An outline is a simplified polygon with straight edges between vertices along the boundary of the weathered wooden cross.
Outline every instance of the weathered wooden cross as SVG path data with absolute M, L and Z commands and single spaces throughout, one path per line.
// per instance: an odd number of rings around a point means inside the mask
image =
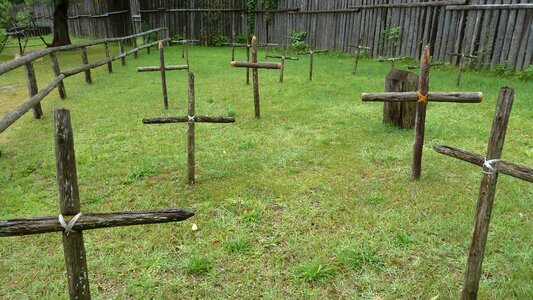
M 195 214 L 185 209 L 171 209 L 148 211 L 140 211 L 101 213 L 81 213 L 76 167 L 73 135 L 69 111 L 64 109 L 54 111 L 55 121 L 55 144 L 57 175 L 60 205 L 60 212 L 59 216 L 14 219 L 8 220 L 0 220 L 0 237 L 17 236 L 47 233 L 52 232 L 62 232 L 63 247 L 67 272 L 67 276 L 70 299 L 90 299 L 90 293 L 86 255 L 84 246 L 83 231 L 92 229 L 123 226 L 172 222 L 186 220 Z
M 200 42 L 199 40 L 188 40 L 186 37 L 186 29 L 184 26 L 183 33 L 183 38 L 182 40 L 172 41 L 169 43 L 180 45 L 182 45 L 182 58 L 186 60 L 186 63 L 189 67 L 189 45 L 194 45 Z
M 377 60 L 380 62 L 391 62 L 391 69 L 394 69 L 396 61 L 399 61 L 407 59 L 407 57 L 394 57 L 390 58 Z
M 502 173 L 508 175 L 533 183 L 533 169 L 522 166 L 501 160 L 501 158 L 507 127 L 509 120 L 514 99 L 514 89 L 507 87 L 503 87 L 500 92 L 499 98 L 494 117 L 486 155 L 485 157 L 448 146 L 434 146 L 435 150 L 440 153 L 478 165 L 483 167 L 483 177 L 481 182 L 472 235 L 472 239 L 468 257 L 464 286 L 462 292 L 462 299 L 477 299 L 477 296 L 482 269 L 482 265 L 492 211 L 498 177 L 498 173 Z
M 457 78 L 456 82 L 456 86 L 459 87 L 460 85 L 462 74 L 462 70 L 464 66 L 464 60 L 467 59 L 477 59 L 477 56 L 470 55 L 466 55 L 463 53 L 448 53 L 448 55 L 456 57 L 459 57 L 459 62 Z
M 280 73 L 280 77 L 279 82 L 283 84 L 284 74 L 285 60 L 299 60 L 299 58 L 295 57 L 285 56 L 285 48 L 286 47 L 282 46 L 281 55 L 266 55 L 267 60 L 269 58 L 281 59 L 282 69 L 281 67 Z
M 254 36 L 252 39 L 252 62 L 246 61 L 232 61 L 231 64 L 234 67 L 249 68 L 253 69 L 253 79 L 254 97 L 255 117 L 260 119 L 260 105 L 259 88 L 258 69 L 282 69 L 283 67 L 281 63 L 261 62 L 257 62 L 257 38 Z
M 311 42 L 310 50 L 305 52 L 300 52 L 296 54 L 301 55 L 310 55 L 310 67 L 309 78 L 311 82 L 313 78 L 313 70 L 314 58 L 314 54 L 323 53 L 325 53 L 329 51 L 327 50 L 314 50 L 315 45 L 314 40 Z
M 186 116 L 152 118 L 144 119 L 143 124 L 157 124 L 180 123 L 188 123 L 188 184 L 194 184 L 195 182 L 195 123 L 235 123 L 235 117 L 224 117 L 202 116 L 195 115 L 195 98 L 194 77 L 194 73 L 189 73 L 189 86 L 188 109 L 188 115 Z
M 352 74 L 355 75 L 357 70 L 358 64 L 360 57 L 361 50 L 371 50 L 371 48 L 366 46 L 356 45 L 348 45 L 349 47 L 356 48 L 355 59 L 355 63 L 354 68 Z
M 168 96 L 166 80 L 166 71 L 183 70 L 189 70 L 189 65 L 183 65 L 165 66 L 164 53 L 164 49 L 163 44 L 161 41 L 159 44 L 159 49 L 160 65 L 158 66 L 138 67 L 137 70 L 139 72 L 150 72 L 159 71 L 161 76 L 162 86 L 164 105 L 165 109 L 168 109 Z
M 417 109 L 415 125 L 415 136 L 413 148 L 413 156 L 411 176 L 413 180 L 419 180 L 421 173 L 422 153 L 423 149 L 425 126 L 426 112 L 428 101 L 437 102 L 475 103 L 482 102 L 482 92 L 470 92 L 466 93 L 454 92 L 429 92 L 429 73 L 430 69 L 429 62 L 429 45 L 424 48 L 421 60 L 421 70 L 417 92 L 400 92 L 378 93 L 369 94 L 364 92 L 361 97 L 362 101 L 395 102 L 417 102 Z

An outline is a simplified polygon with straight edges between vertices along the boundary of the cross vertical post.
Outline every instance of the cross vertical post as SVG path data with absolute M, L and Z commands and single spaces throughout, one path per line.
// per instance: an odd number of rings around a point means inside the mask
M 188 107 L 188 115 L 189 119 L 188 126 L 188 184 L 195 184 L 195 124 L 194 120 L 195 112 L 195 96 L 194 77 L 194 73 L 190 72 L 189 73 Z
M 121 64 L 122 66 L 126 65 L 126 59 L 124 54 L 125 52 L 124 48 L 124 44 L 123 40 L 119 40 L 118 42 L 120 55 L 122 55 L 121 60 Z
M 300 52 L 296 54 L 299 55 L 310 55 L 310 63 L 309 80 L 312 81 L 313 77 L 314 59 L 314 54 L 319 53 L 324 53 L 329 51 L 327 50 L 314 50 L 314 39 L 312 39 L 310 50 L 311 51 L 304 52 Z
M 112 56 L 110 54 L 109 43 L 107 42 L 104 43 L 105 49 L 106 58 L 108 59 Z M 113 66 L 111 61 L 107 63 L 108 71 L 110 73 L 114 72 L 113 71 Z
M 52 67 L 55 77 L 57 77 L 61 75 L 61 71 L 60 70 L 59 65 L 55 51 L 50 53 L 50 58 L 52 65 Z M 59 81 L 57 86 L 59 94 L 61 99 L 65 99 L 66 98 L 66 94 L 65 87 L 63 81 Z
M 477 59 L 477 56 L 470 55 L 466 55 L 463 53 L 448 53 L 448 55 L 457 57 L 459 58 L 459 62 L 458 71 L 456 82 L 456 87 L 459 87 L 460 85 L 461 80 L 462 76 L 462 70 L 464 66 L 464 60 L 467 59 Z
M 29 96 L 32 97 L 38 93 L 38 89 L 36 76 L 34 67 L 32 62 L 28 62 L 30 63 L 25 64 L 26 77 Z M 43 115 L 42 107 L 40 102 L 33 107 L 33 114 L 35 119 L 40 119 Z
M 367 50 L 371 50 L 371 48 L 369 47 L 358 45 L 347 45 L 350 47 L 356 48 L 355 58 L 355 62 L 354 67 L 352 74 L 355 75 L 358 67 L 358 61 L 359 63 L 361 49 Z
M 411 175 L 412 179 L 416 180 L 420 179 L 424 139 L 426 114 L 427 108 L 427 97 L 429 90 L 429 71 L 430 71 L 429 45 L 424 48 L 421 60 L 421 68 L 418 87 L 418 93 L 420 97 L 417 107 L 415 126 L 415 138 L 413 146 L 413 150 L 412 171 Z M 423 100 L 425 96 L 426 101 Z
M 246 48 L 247 62 L 250 62 L 250 40 L 249 33 L 247 30 L 246 37 Z M 250 70 L 248 67 L 246 70 L 246 84 L 249 85 L 250 83 Z
M 89 64 L 86 47 L 82 47 L 81 50 L 81 56 L 82 62 L 84 65 L 88 65 Z M 91 75 L 91 71 L 92 70 L 88 69 L 84 71 L 86 83 L 91 84 L 92 82 Z
M 55 137 L 57 180 L 60 204 L 60 211 L 62 216 L 73 216 L 80 213 L 80 204 L 74 148 L 73 135 L 69 111 L 63 109 L 55 111 L 54 115 L 55 123 Z M 82 232 L 65 231 L 62 235 L 70 299 L 90 299 L 90 294 L 88 274 L 84 244 Z

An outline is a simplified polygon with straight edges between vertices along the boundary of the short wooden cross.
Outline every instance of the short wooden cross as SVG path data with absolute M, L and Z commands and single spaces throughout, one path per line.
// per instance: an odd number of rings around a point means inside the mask
M 421 171 L 422 155 L 424 139 L 426 112 L 428 101 L 435 102 L 477 103 L 482 101 L 482 92 L 470 92 L 466 93 L 454 92 L 429 92 L 429 73 L 430 69 L 429 62 L 429 46 L 425 46 L 421 60 L 421 69 L 418 88 L 418 92 L 401 92 L 379 93 L 371 94 L 367 93 L 363 93 L 361 97 L 362 101 L 395 102 L 417 102 L 417 111 L 415 123 L 415 138 L 413 148 L 413 158 L 411 175 L 412 179 L 416 180 L 420 179 Z
M 472 239 L 467 262 L 467 268 L 464 286 L 462 292 L 462 299 L 477 299 L 477 296 L 482 269 L 482 265 L 492 211 L 498 177 L 498 173 L 502 173 L 508 175 L 533 183 L 533 169 L 522 166 L 501 160 L 501 157 L 508 124 L 514 99 L 514 89 L 507 87 L 501 89 L 494 117 L 486 155 L 485 157 L 448 146 L 434 146 L 435 150 L 440 153 L 478 165 L 483 167 L 483 177 L 481 182 L 479 195 L 472 234 Z
M 349 47 L 356 48 L 355 59 L 355 63 L 354 68 L 352 74 L 355 75 L 357 70 L 358 64 L 360 57 L 361 50 L 371 50 L 371 48 L 366 46 L 358 45 L 348 45 Z
M 139 72 L 150 72 L 159 71 L 161 76 L 162 87 L 164 104 L 165 109 L 168 109 L 168 96 L 166 80 L 166 71 L 183 70 L 189 70 L 189 65 L 183 65 L 165 66 L 164 53 L 164 49 L 163 44 L 161 41 L 159 44 L 159 49 L 160 65 L 158 66 L 138 67 L 137 70 Z
M 186 37 L 186 29 L 184 26 L 183 33 L 183 38 L 182 40 L 172 41 L 169 43 L 173 44 L 182 45 L 182 58 L 186 60 L 186 64 L 190 67 L 189 60 L 189 45 L 194 45 L 200 42 L 199 40 L 188 40 Z
M 259 88 L 258 69 L 282 69 L 283 67 L 281 63 L 261 62 L 257 62 L 257 38 L 254 36 L 252 39 L 252 62 L 246 61 L 232 61 L 231 64 L 233 67 L 248 68 L 253 69 L 253 79 L 254 97 L 255 117 L 260 119 L 260 105 Z
M 391 69 L 394 69 L 396 61 L 399 61 L 407 59 L 407 57 L 391 57 L 393 58 L 381 59 L 377 60 L 380 62 L 391 62 Z
M 314 58 L 314 54 L 323 53 L 325 53 L 329 51 L 327 50 L 314 50 L 314 45 L 315 47 L 314 39 L 311 43 L 310 50 L 305 52 L 300 52 L 296 54 L 299 55 L 310 55 L 310 65 L 309 80 L 312 81 L 313 77 L 313 70 Z
M 268 58 L 281 59 L 282 69 L 281 67 L 280 73 L 280 77 L 279 82 L 282 83 L 283 83 L 284 77 L 284 72 L 285 60 L 299 60 L 299 58 L 295 57 L 285 56 L 285 47 L 282 46 L 282 51 L 281 55 L 266 55 L 267 60 Z
M 86 255 L 84 246 L 83 231 L 91 229 L 182 221 L 187 219 L 195 214 L 185 209 L 171 209 L 148 211 L 114 212 L 110 213 L 80 213 L 80 203 L 76 168 L 74 144 L 69 110 L 62 109 L 54 111 L 55 121 L 55 144 L 57 175 L 57 181 L 59 192 L 60 215 L 58 216 L 4 220 L 0 220 L 0 237 L 17 236 L 47 233 L 52 232 L 62 232 L 63 247 L 67 272 L 67 276 L 70 299 L 90 299 L 90 293 Z
M 194 73 L 189 73 L 189 86 L 188 109 L 188 115 L 186 116 L 151 118 L 144 119 L 143 124 L 157 124 L 180 123 L 188 123 L 188 184 L 194 184 L 195 182 L 195 123 L 235 123 L 235 117 L 224 117 L 202 116 L 195 115 L 195 98 L 194 77 Z
M 448 55 L 456 57 L 459 57 L 459 62 L 457 78 L 456 82 L 456 86 L 459 87 L 460 85 L 462 74 L 462 70 L 464 66 L 464 60 L 467 59 L 477 59 L 477 56 L 470 55 L 466 55 L 463 53 L 448 53 Z

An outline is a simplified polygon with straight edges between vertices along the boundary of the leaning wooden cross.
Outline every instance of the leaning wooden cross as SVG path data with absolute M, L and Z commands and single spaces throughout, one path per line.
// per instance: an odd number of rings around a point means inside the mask
M 464 66 L 464 60 L 467 59 L 477 59 L 477 56 L 470 55 L 466 55 L 463 53 L 448 53 L 448 55 L 452 56 L 459 57 L 459 62 L 457 78 L 456 82 L 456 86 L 459 87 L 460 85 L 462 74 L 462 70 Z
M 429 92 L 429 73 L 430 69 L 429 62 L 429 46 L 425 46 L 421 60 L 421 70 L 417 92 L 401 92 L 379 93 L 363 93 L 361 97 L 362 101 L 385 102 L 417 102 L 417 111 L 415 125 L 415 136 L 413 148 L 413 156 L 411 176 L 413 180 L 419 180 L 421 173 L 422 154 L 423 148 L 425 127 L 426 111 L 428 101 L 435 102 L 477 103 L 482 101 L 482 92 L 470 92 L 466 93 L 454 92 Z
M 470 249 L 468 257 L 464 286 L 462 292 L 462 299 L 477 299 L 477 296 L 482 269 L 482 264 L 489 228 L 498 177 L 498 173 L 502 173 L 508 175 L 533 183 L 533 169 L 511 163 L 501 159 L 507 127 L 514 99 L 514 89 L 507 87 L 501 89 L 500 94 L 493 121 L 492 126 L 491 134 L 489 139 L 487 152 L 485 157 L 448 146 L 434 146 L 435 150 L 440 153 L 478 165 L 483 167 L 483 177 L 481 182 L 476 214 L 475 216 Z
M 310 55 L 310 67 L 309 78 L 311 82 L 313 78 L 313 70 L 314 58 L 314 54 L 321 53 L 325 53 L 329 51 L 327 50 L 314 50 L 314 42 L 311 42 L 312 46 L 311 44 L 310 50 L 305 52 L 300 52 L 296 54 L 301 55 Z
M 256 36 L 253 36 L 252 41 L 252 62 L 244 61 L 232 61 L 231 63 L 232 67 L 249 68 L 253 69 L 253 79 L 254 97 L 255 117 L 260 119 L 260 105 L 259 88 L 258 69 L 282 69 L 283 67 L 281 63 L 261 62 L 257 62 L 257 40 Z
M 188 115 L 186 116 L 171 117 L 151 118 L 142 120 L 144 124 L 157 124 L 180 123 L 188 123 L 188 184 L 195 184 L 195 156 L 194 158 L 195 150 L 195 123 L 234 123 L 236 118 L 230 117 L 223 117 L 201 116 L 195 115 L 195 100 L 194 77 L 194 73 L 189 73 L 189 86 L 188 109 Z
M 353 70 L 352 74 L 355 75 L 357 70 L 358 64 L 360 57 L 361 50 L 371 50 L 371 48 L 366 46 L 356 45 L 348 45 L 349 47 L 356 48 L 355 61 L 354 69 Z
M 283 83 L 284 78 L 284 74 L 285 60 L 299 60 L 299 58 L 295 57 L 285 56 L 285 49 L 286 48 L 282 47 L 282 51 L 281 55 L 266 55 L 266 58 L 270 58 L 281 59 L 282 69 L 281 67 L 280 73 L 280 77 L 279 82 L 282 83 Z
M 166 71 L 183 70 L 189 70 L 189 64 L 185 65 L 165 66 L 164 53 L 163 43 L 160 41 L 159 46 L 160 65 L 158 66 L 138 67 L 137 70 L 139 72 L 150 72 L 159 71 L 161 75 L 162 86 L 164 105 L 165 109 L 168 109 L 168 96 L 166 80 Z
M 73 135 L 69 111 L 62 109 L 54 111 L 55 119 L 55 137 L 57 181 L 59 191 L 60 209 L 60 216 L 43 217 L 23 219 L 0 220 L 0 237 L 17 236 L 47 233 L 52 232 L 62 232 L 63 246 L 65 258 L 70 299 L 90 299 L 90 293 L 86 255 L 84 246 L 83 231 L 92 229 L 123 226 L 173 222 L 186 220 L 195 214 L 185 209 L 171 209 L 148 211 L 140 211 L 101 213 L 80 213 L 80 203 L 76 167 Z

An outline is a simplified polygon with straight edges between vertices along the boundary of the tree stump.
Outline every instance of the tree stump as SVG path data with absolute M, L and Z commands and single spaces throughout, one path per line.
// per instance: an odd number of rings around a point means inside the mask
M 399 128 L 406 129 L 410 129 L 414 127 L 416 114 L 416 102 L 401 102 L 397 103 L 391 102 L 384 102 L 383 118 L 383 122 L 392 124 Z M 391 71 L 387 74 L 385 84 L 385 92 L 408 92 L 417 91 L 418 87 L 419 76 L 414 73 L 402 70 L 395 69 L 391 69 Z

